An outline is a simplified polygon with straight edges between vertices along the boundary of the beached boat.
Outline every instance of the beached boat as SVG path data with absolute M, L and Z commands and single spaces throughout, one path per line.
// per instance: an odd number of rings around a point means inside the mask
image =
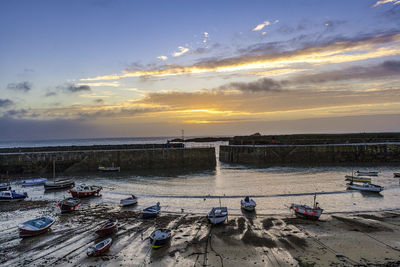
M 18 226 L 19 230 L 19 236 L 22 237 L 28 237 L 38 235 L 43 233 L 49 230 L 51 226 L 55 223 L 55 219 L 48 217 L 44 216 L 39 218 L 27 221 L 23 223 Z
M 75 198 L 67 198 L 58 203 L 57 205 L 60 207 L 61 213 L 65 213 L 70 212 L 75 210 L 81 205 L 81 201 L 79 199 Z
M 311 207 L 307 205 L 295 204 L 294 203 L 288 208 L 294 211 L 296 216 L 308 219 L 314 220 L 318 220 L 321 215 L 323 211 L 318 205 L 320 203 L 316 202 L 316 195 L 314 195 L 314 202 L 313 207 Z
M 11 190 L 11 185 L 8 181 L 8 183 L 0 183 L 0 191 L 6 191 Z
M 148 207 L 142 210 L 142 216 L 144 219 L 149 218 L 155 218 L 160 213 L 161 209 L 160 202 L 157 202 L 157 204 L 153 206 Z
M 120 172 L 120 167 L 115 167 L 114 164 L 113 162 L 111 167 L 99 166 L 98 169 L 99 172 Z
M 150 236 L 149 238 L 153 248 L 160 248 L 164 246 L 168 245 L 171 239 L 171 230 L 167 229 L 158 229 L 154 231 L 153 231 Z
M 48 180 L 45 178 L 36 178 L 32 179 L 23 180 L 19 183 L 23 186 L 37 186 L 42 185 Z
M 44 187 L 45 190 L 55 190 L 69 188 L 73 187 L 75 184 L 74 180 L 72 179 L 55 179 L 57 180 L 49 181 L 45 182 Z
M 213 224 L 218 224 L 223 222 L 227 219 L 228 213 L 227 207 L 213 207 L 211 211 L 208 214 L 208 220 Z
M 22 194 L 14 192 L 16 191 L 7 190 L 5 191 L 0 191 L 0 201 L 18 201 L 23 200 L 28 197 L 27 193 L 25 192 Z
M 356 190 L 368 192 L 373 192 L 378 193 L 385 189 L 384 188 L 384 187 L 377 185 L 369 183 L 357 184 L 351 182 L 346 184 L 347 189 L 352 190 Z
M 118 231 L 118 220 L 111 218 L 109 218 L 108 221 L 103 224 L 99 229 L 94 232 L 101 237 L 103 237 L 111 234 L 117 231 Z
M 393 173 L 394 177 L 399 178 L 400 178 L 400 173 Z
M 120 201 L 121 206 L 127 206 L 137 204 L 137 199 L 133 194 L 132 196 L 121 200 Z
M 102 190 L 102 186 L 92 185 L 81 184 L 67 191 L 74 197 L 83 197 L 98 196 L 102 196 L 98 194 Z
M 358 176 L 378 176 L 378 171 L 358 171 L 358 170 L 354 173 Z
M 367 177 L 363 177 L 353 176 L 346 175 L 345 177 L 345 181 L 361 182 L 366 183 L 368 182 L 369 183 L 371 182 L 371 178 Z
M 256 206 L 256 202 L 252 199 L 249 198 L 249 196 L 247 196 L 243 199 L 245 200 L 241 200 L 241 208 L 247 211 L 254 211 Z
M 89 247 L 87 253 L 88 256 L 98 256 L 102 254 L 108 250 L 111 247 L 112 243 L 112 239 L 110 238 L 108 238 L 100 242 L 95 245 Z

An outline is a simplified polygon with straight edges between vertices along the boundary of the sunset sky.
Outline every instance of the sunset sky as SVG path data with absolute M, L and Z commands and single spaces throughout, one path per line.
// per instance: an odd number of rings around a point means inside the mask
M 81 1 L 31 1 L 5 0 L 0 2 L 0 136 L 1 140 L 113 137 L 180 136 L 182 128 L 189 136 L 265 134 L 400 131 L 400 0 L 320 1 L 315 0 L 271 1 L 124 1 L 93 0 Z

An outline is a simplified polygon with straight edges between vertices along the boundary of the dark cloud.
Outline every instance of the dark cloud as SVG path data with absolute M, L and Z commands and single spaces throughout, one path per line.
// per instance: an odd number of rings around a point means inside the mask
M 13 105 L 14 103 L 12 100 L 8 99 L 0 99 L 0 108 L 6 108 Z
M 48 92 L 44 95 L 47 97 L 50 97 L 55 96 L 58 94 L 55 92 Z
M 73 93 L 85 91 L 91 91 L 91 90 L 90 86 L 86 85 L 81 85 L 69 84 L 65 84 L 67 85 L 59 86 L 57 88 L 61 89 L 66 92 L 71 93 Z
M 167 108 L 122 108 L 120 109 L 104 110 L 100 110 L 96 112 L 82 112 L 78 113 L 79 118 L 83 120 L 86 120 L 96 118 L 108 118 L 119 117 L 117 118 L 126 117 L 131 117 L 140 114 L 163 111 L 167 110 Z
M 25 82 L 11 83 L 7 85 L 7 89 L 18 91 L 27 92 L 31 90 L 32 88 L 32 84 L 30 82 L 24 81 Z
M 94 102 L 98 104 L 100 104 L 104 103 L 104 100 L 102 99 L 95 99 Z
M 290 80 L 290 83 L 295 84 L 307 83 L 311 83 L 318 84 L 316 83 L 334 82 L 350 80 L 361 79 L 369 80 L 370 79 L 374 79 L 397 75 L 400 75 L 400 61 L 391 60 L 376 65 L 364 67 L 365 66 L 355 66 L 333 71 L 327 71 L 314 74 L 304 74 L 296 76 Z
M 268 78 L 263 78 L 253 82 L 246 83 L 244 82 L 236 82 L 230 83 L 226 85 L 221 86 L 220 89 L 224 90 L 227 89 L 232 89 L 239 90 L 243 92 L 262 92 L 281 91 L 282 89 L 282 84 L 286 82 L 284 82 L 276 81 L 272 79 Z

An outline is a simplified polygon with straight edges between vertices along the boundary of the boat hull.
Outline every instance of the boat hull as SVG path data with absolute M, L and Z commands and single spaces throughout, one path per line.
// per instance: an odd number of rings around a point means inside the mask
M 44 184 L 44 188 L 46 191 L 49 190 L 56 190 L 68 188 L 72 188 L 75 184 L 76 183 L 72 180 L 66 180 L 64 181 L 51 181 L 47 182 Z
M 108 238 L 93 246 L 88 249 L 87 254 L 89 256 L 98 256 L 104 253 L 111 247 L 112 243 L 112 239 L 110 238 Z
M 348 176 L 346 175 L 345 177 L 345 181 L 351 181 L 356 182 L 369 183 L 371 182 L 371 178 L 361 177 Z
M 26 222 L 20 225 L 19 228 L 19 236 L 22 238 L 30 237 L 39 235 L 44 233 L 48 231 L 55 222 L 55 220 L 51 218 L 48 218 L 53 221 L 44 227 L 39 229 L 26 229 L 28 228 L 24 225 Z
M 120 201 L 121 206 L 128 206 L 137 204 L 137 200 L 135 199 L 125 199 Z
M 312 220 L 318 220 L 321 215 L 323 211 L 324 210 L 319 208 L 315 209 L 308 207 L 303 206 L 305 205 L 292 204 L 290 208 L 293 209 L 296 216 L 299 217 Z
M 151 234 L 149 238 L 153 248 L 157 249 L 165 246 L 169 245 L 169 244 L 171 240 L 171 231 L 167 229 L 160 229 L 156 230 Z M 165 236 L 165 237 L 160 238 L 156 238 L 154 234 L 158 231 L 163 231 Z
M 356 190 L 360 191 L 365 192 L 379 193 L 385 189 L 382 187 L 363 187 L 363 186 L 347 184 L 346 186 L 348 190 Z
M 247 202 L 243 200 L 241 200 L 241 208 L 246 211 L 250 211 L 250 212 L 255 210 L 256 204 L 253 200 L 252 200 L 248 202 Z
M 219 207 L 217 208 L 213 208 L 208 214 L 208 220 L 213 224 L 218 224 L 223 223 L 226 219 L 227 221 L 228 213 L 227 207 Z
M 67 199 L 62 201 L 58 204 L 60 208 L 61 212 L 62 213 L 66 213 L 71 212 L 75 210 L 80 207 L 81 203 L 78 199 L 70 198 Z
M 72 189 L 68 191 L 71 193 L 72 197 L 82 198 L 86 197 L 99 196 L 99 193 L 102 189 L 102 187 L 98 187 L 97 189 L 90 191 L 81 191 Z
M 400 173 L 393 173 L 394 177 L 399 178 L 400 178 Z
M 113 234 L 115 232 L 119 229 L 117 227 L 118 223 L 118 220 L 114 220 L 116 221 L 108 222 L 99 228 L 95 233 L 101 237 L 102 237 Z

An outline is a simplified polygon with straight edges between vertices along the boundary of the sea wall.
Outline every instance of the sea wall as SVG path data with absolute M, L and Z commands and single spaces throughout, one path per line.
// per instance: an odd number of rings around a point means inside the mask
M 222 162 L 229 163 L 267 165 L 318 165 L 333 164 L 340 165 L 369 164 L 373 165 L 382 164 L 387 164 L 400 163 L 400 143 L 383 143 L 379 144 L 335 144 L 313 145 L 232 145 L 220 146 L 219 159 Z
M 35 148 L 36 152 L 7 152 L 0 153 L 0 174 L 38 174 L 51 173 L 53 169 L 53 158 L 55 161 L 56 169 L 56 173 L 91 172 L 97 171 L 98 166 L 109 166 L 113 165 L 121 167 L 121 171 L 138 170 L 173 169 L 210 169 L 215 168 L 216 162 L 215 151 L 215 147 L 195 148 L 154 148 L 132 149 L 107 149 L 103 145 L 103 149 L 95 150 L 97 149 L 84 150 L 75 148 L 70 150 L 62 151 L 55 149 L 51 151 L 46 148 L 44 152 L 39 148 Z

